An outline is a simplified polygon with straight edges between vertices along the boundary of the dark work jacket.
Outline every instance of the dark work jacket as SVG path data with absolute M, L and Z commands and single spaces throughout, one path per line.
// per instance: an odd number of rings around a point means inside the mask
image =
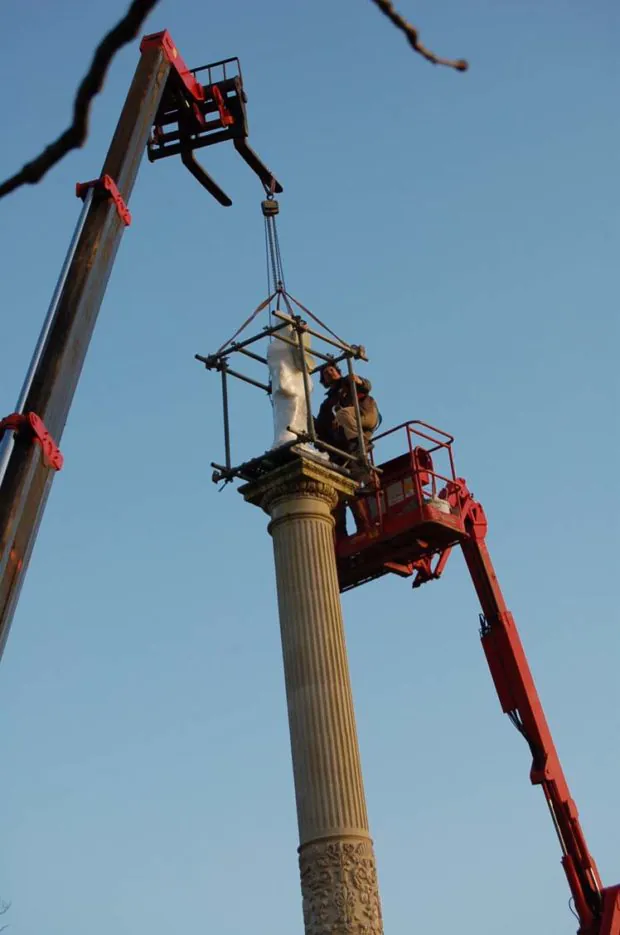
M 328 388 L 326 395 L 315 420 L 315 430 L 319 438 L 330 443 L 334 437 L 333 423 L 334 419 L 333 412 L 334 408 L 344 408 L 353 405 L 349 377 L 342 377 L 339 381 Z M 356 388 L 361 414 L 371 403 L 374 411 L 376 405 L 370 394 L 372 388 L 370 381 L 360 378 L 361 382 L 356 384 Z

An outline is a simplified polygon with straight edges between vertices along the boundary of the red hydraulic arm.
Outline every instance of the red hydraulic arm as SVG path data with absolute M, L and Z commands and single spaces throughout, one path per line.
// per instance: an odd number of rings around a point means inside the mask
M 569 885 L 581 935 L 620 935 L 620 885 L 604 887 L 586 842 L 575 803 L 572 799 L 513 617 L 506 606 L 486 544 L 487 522 L 483 507 L 475 500 L 463 479 L 456 476 L 452 452 L 452 436 L 424 422 L 414 419 L 374 437 L 374 443 L 404 428 L 407 434 L 408 452 L 380 464 L 378 489 L 367 500 L 368 527 L 350 536 L 340 531 L 335 538 L 341 592 L 389 573 L 405 577 L 414 576 L 413 588 L 441 577 L 452 549 L 460 544 L 481 606 L 481 641 L 502 709 L 528 744 L 532 756 L 531 783 L 542 787 L 562 850 L 562 863 Z
M 603 887 L 596 865 L 588 849 L 580 823 L 577 808 L 571 796 L 513 617 L 507 609 L 485 541 L 487 524 L 483 508 L 473 498 L 462 478 L 449 484 L 444 495 L 453 507 L 459 507 L 467 536 L 461 543 L 465 559 L 482 608 L 481 623 L 481 640 L 502 709 L 526 740 L 532 754 L 531 783 L 542 787 L 563 852 L 562 861 L 580 923 L 579 935 L 620 935 L 620 886 Z

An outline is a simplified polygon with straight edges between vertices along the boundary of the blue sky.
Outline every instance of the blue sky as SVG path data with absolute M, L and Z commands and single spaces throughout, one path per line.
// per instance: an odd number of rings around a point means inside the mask
M 606 883 L 619 882 L 617 557 L 617 297 L 612 270 L 617 262 L 617 6 L 611 1 L 449 0 L 402 3 L 427 44 L 441 54 L 470 59 L 466 76 L 426 65 L 366 0 L 198 4 L 163 0 L 144 31 L 169 29 L 189 65 L 239 54 L 249 95 L 250 141 L 283 181 L 280 228 L 288 288 L 347 338 L 365 344 L 385 425 L 420 417 L 455 434 L 457 465 L 488 512 L 490 549 L 509 605 L 517 620 L 592 851 Z M 178 931 L 284 935 L 302 929 L 296 861 L 296 828 L 271 550 L 264 517 L 229 488 L 219 495 L 211 483 L 209 462 L 222 456 L 218 382 L 192 359 L 219 346 L 267 292 L 259 184 L 231 148 L 200 155 L 235 201 L 232 209 L 220 209 L 174 159 L 143 167 L 130 205 L 135 221 L 124 237 L 62 443 L 66 463 L 52 493 L 0 672 L 0 736 L 2 740 L 0 894 L 11 901 L 14 935 L 162 935 Z M 556 841 L 540 790 L 529 787 L 529 751 L 499 709 L 479 644 L 476 601 L 460 555 L 453 555 L 443 580 L 415 592 L 401 579 L 381 581 L 344 596 L 344 609 L 370 818 L 377 852 L 386 930 L 516 934 L 534 927 L 551 935 L 575 931 Z M 0 379 L 3 412 L 11 412 L 78 213 L 73 183 L 97 176 L 138 58 L 137 45 L 120 53 L 94 109 L 90 138 L 36 187 L 22 190 L 2 203 L 3 364 Z M 32 157 L 68 120 L 73 92 L 102 33 L 123 13 L 125 3 L 24 2 L 6 11 L 3 177 Z M 260 453 L 271 440 L 266 400 L 241 386 L 234 401 L 237 455 Z

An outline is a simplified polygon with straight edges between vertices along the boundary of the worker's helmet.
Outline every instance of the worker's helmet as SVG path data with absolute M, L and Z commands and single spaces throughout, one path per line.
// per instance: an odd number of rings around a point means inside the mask
M 325 381 L 325 371 L 328 369 L 332 369 L 336 370 L 340 378 L 342 374 L 340 367 L 335 363 L 328 362 L 324 364 L 319 373 L 319 377 L 321 385 L 325 386 L 329 385 Z

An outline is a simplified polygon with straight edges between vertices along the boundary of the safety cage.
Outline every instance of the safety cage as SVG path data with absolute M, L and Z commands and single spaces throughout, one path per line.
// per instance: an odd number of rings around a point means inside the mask
M 365 445 L 356 393 L 352 394 L 355 402 L 358 443 L 357 451 L 344 451 L 317 438 L 312 414 L 311 379 L 327 363 L 346 363 L 349 380 L 353 381 L 353 361 L 368 361 L 364 346 L 346 343 L 335 335 L 307 308 L 280 287 L 260 304 L 232 337 L 214 355 L 194 355 L 207 369 L 219 372 L 221 376 L 224 438 L 224 462 L 212 462 L 214 483 L 229 482 L 236 478 L 248 481 L 255 480 L 296 456 L 296 449 L 304 445 L 304 454 L 312 459 L 314 448 L 320 461 L 327 455 L 337 460 L 329 466 L 347 475 L 351 474 L 351 466 L 356 466 L 356 476 L 369 478 L 373 472 L 373 465 Z M 232 459 L 233 444 L 229 410 L 229 378 L 233 377 L 257 388 L 270 395 L 272 390 L 268 376 L 258 379 L 247 372 L 231 366 L 231 359 L 257 364 L 262 365 L 262 374 L 267 366 L 264 345 L 270 340 L 281 341 L 299 350 L 303 368 L 304 387 L 308 417 L 305 431 L 294 431 L 295 439 L 264 452 L 259 456 L 235 465 Z M 240 341 L 236 339 L 262 313 L 269 318 L 269 323 L 258 332 Z M 308 343 L 309 339 L 314 339 L 311 347 Z M 311 318 L 313 327 L 306 320 Z
M 351 535 L 339 534 L 336 549 L 341 590 L 347 590 L 389 573 L 405 577 L 415 576 L 414 587 L 440 576 L 452 546 L 466 537 L 458 499 L 452 495 L 460 485 L 455 470 L 452 447 L 454 439 L 448 433 L 420 420 L 411 420 L 377 435 L 370 456 L 373 466 L 379 461 L 375 489 L 366 493 L 368 528 Z M 405 451 L 385 461 L 379 459 L 389 443 L 398 451 Z

